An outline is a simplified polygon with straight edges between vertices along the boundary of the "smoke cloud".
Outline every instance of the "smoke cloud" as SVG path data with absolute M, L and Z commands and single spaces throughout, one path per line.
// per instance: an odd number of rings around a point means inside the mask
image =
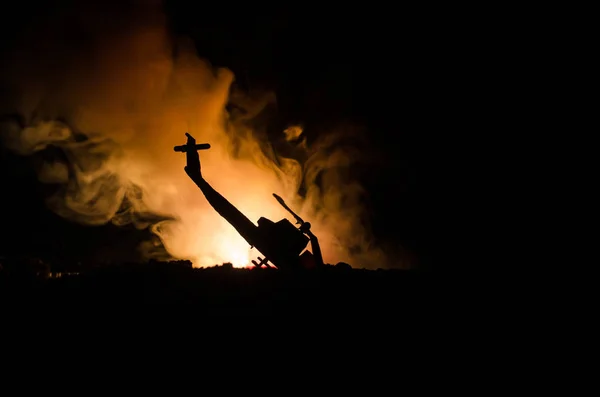
M 101 225 L 110 222 L 119 225 L 133 224 L 140 228 L 151 228 L 172 257 L 192 260 L 196 266 L 211 266 L 225 261 L 241 267 L 255 256 L 241 236 L 209 206 L 202 194 L 184 172 L 185 156 L 173 151 L 173 146 L 185 143 L 184 132 L 191 132 L 199 143 L 208 142 L 213 148 L 200 152 L 205 178 L 254 222 L 262 215 L 275 221 L 290 215 L 272 198 L 271 193 L 277 193 L 305 219 L 311 222 L 313 230 L 320 240 L 325 261 L 329 263 L 346 262 L 355 267 L 386 267 L 384 254 L 372 244 L 360 200 L 364 192 L 343 170 L 361 154 L 357 149 L 339 144 L 340 132 L 325 136 L 309 146 L 303 138 L 301 126 L 291 126 L 280 134 L 305 154 L 303 162 L 270 155 L 263 140 L 243 118 L 236 118 L 226 110 L 234 77 L 230 70 L 213 68 L 208 61 L 198 58 L 192 41 L 171 37 L 160 4 L 146 2 L 132 10 L 123 7 L 118 14 L 107 5 L 86 4 L 85 9 L 71 11 L 42 22 L 22 38 L 19 48 L 5 64 L 3 83 L 16 94 L 0 110 L 5 114 L 20 114 L 25 123 L 6 123 L 1 127 L 4 144 L 21 154 L 29 155 L 53 148 L 62 154 L 46 161 L 38 171 L 40 182 L 59 184 L 63 188 L 48 201 L 49 208 L 64 217 L 86 225 Z M 152 243 L 140 247 L 149 258 L 159 255 Z M 258 110 L 275 99 L 272 95 L 252 104 Z

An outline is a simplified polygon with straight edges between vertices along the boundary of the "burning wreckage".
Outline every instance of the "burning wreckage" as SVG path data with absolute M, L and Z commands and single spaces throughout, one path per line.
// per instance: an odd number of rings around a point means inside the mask
M 198 150 L 210 149 L 210 143 L 197 144 L 195 139 L 187 132 L 187 144 L 174 147 L 175 152 L 186 153 L 186 162 L 185 171 L 190 178 L 200 189 L 211 206 L 234 227 L 241 236 L 253 247 L 263 254 L 264 258 L 259 257 L 251 262 L 258 268 L 274 266 L 278 269 L 292 270 L 318 268 L 323 266 L 323 259 L 317 237 L 311 231 L 311 224 L 302 219 L 288 207 L 281 197 L 273 193 L 275 198 L 296 220 L 299 227 L 295 227 L 289 220 L 285 219 L 275 222 L 263 217 L 258 220 L 258 227 L 232 204 L 213 188 L 202 176 Z M 313 253 L 305 249 L 310 241 Z

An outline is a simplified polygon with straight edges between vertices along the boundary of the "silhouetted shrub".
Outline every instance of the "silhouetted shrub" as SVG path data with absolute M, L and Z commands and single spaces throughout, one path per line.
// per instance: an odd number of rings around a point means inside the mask
M 351 271 L 352 269 L 352 268 L 348 263 L 342 262 L 338 262 L 335 267 L 339 270 Z

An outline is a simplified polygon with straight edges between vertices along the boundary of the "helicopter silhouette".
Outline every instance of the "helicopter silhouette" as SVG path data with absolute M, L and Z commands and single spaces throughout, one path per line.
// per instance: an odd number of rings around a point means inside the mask
M 311 231 L 311 224 L 305 221 L 289 208 L 281 197 L 273 193 L 274 198 L 296 219 L 297 228 L 289 220 L 284 218 L 276 223 L 264 217 L 260 217 L 257 222 L 258 226 L 251 221 L 238 209 L 212 187 L 202 176 L 198 150 L 210 149 L 210 144 L 196 144 L 196 140 L 186 131 L 187 144 L 174 147 L 174 151 L 186 153 L 186 162 L 185 171 L 190 178 L 200 189 L 211 206 L 236 229 L 236 230 L 251 246 L 256 248 L 263 256 L 251 261 L 257 268 L 274 266 L 278 269 L 293 270 L 297 269 L 318 268 L 323 266 L 323 260 L 318 239 Z M 310 241 L 313 253 L 305 249 Z

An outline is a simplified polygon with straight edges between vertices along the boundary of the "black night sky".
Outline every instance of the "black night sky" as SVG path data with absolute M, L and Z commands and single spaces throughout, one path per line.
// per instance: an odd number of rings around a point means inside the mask
M 415 256 L 421 268 L 440 270 L 466 265 L 469 257 L 482 248 L 474 246 L 476 237 L 482 238 L 473 223 L 483 190 L 465 183 L 465 169 L 482 184 L 486 177 L 475 162 L 491 151 L 487 136 L 499 134 L 503 127 L 498 115 L 501 111 L 495 93 L 511 85 L 508 74 L 499 72 L 510 68 L 510 60 L 502 56 L 501 31 L 492 32 L 486 27 L 495 20 L 490 12 L 482 12 L 476 22 L 461 10 L 411 5 L 369 7 L 361 3 L 354 7 L 316 8 L 297 4 L 261 9 L 227 3 L 213 4 L 175 0 L 166 2 L 165 8 L 173 34 L 189 36 L 194 40 L 199 55 L 215 65 L 230 68 L 236 76 L 235 88 L 247 92 L 258 89 L 270 89 L 277 95 L 277 109 L 266 121 L 269 130 L 278 131 L 293 123 L 303 124 L 309 140 L 323 131 L 345 123 L 367 131 L 371 147 L 377 154 L 378 164 L 366 166 L 358 175 L 369 193 L 374 235 L 383 246 L 403 246 Z M 92 228 L 69 223 L 47 210 L 43 202 L 46 187 L 36 182 L 31 159 L 19 157 L 3 147 L 2 164 L 4 233 L 0 245 L 1 254 L 31 253 L 41 255 L 68 255 L 85 258 L 101 255 L 129 258 L 134 257 L 137 242 L 145 238 L 147 232 L 109 226 Z M 2 25 L 2 50 L 8 52 L 18 46 L 18 38 L 32 30 L 38 22 L 70 7 L 70 2 L 48 1 L 41 4 L 21 0 Z M 132 9 L 118 2 L 105 2 L 112 12 L 133 13 Z M 3 101 L 10 101 L 10 92 L 3 92 Z

